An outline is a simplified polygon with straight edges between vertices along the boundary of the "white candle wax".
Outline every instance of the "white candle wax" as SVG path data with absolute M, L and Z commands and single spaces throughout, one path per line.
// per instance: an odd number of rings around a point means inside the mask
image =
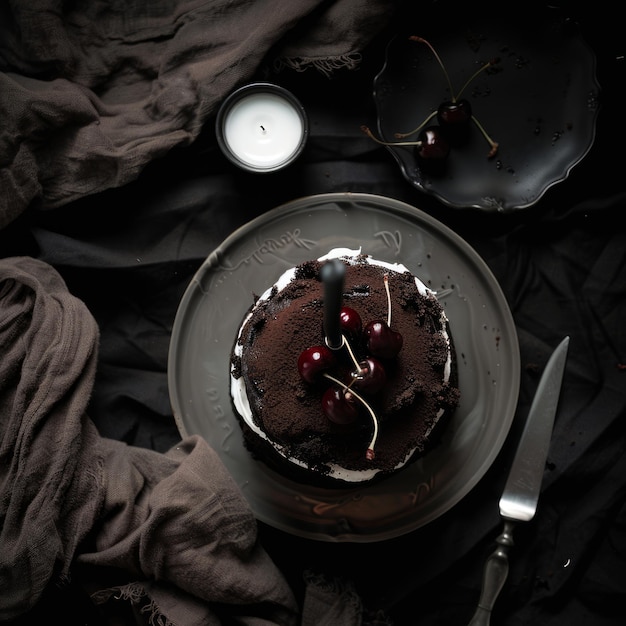
M 257 171 L 271 171 L 287 165 L 297 156 L 302 148 L 306 133 L 306 124 L 303 112 L 287 93 L 271 85 L 265 87 L 254 85 L 249 88 L 249 94 L 245 87 L 234 95 L 232 101 L 225 102 L 224 109 L 220 114 L 218 133 L 222 134 L 223 147 L 227 152 L 227 156 L 246 169 Z

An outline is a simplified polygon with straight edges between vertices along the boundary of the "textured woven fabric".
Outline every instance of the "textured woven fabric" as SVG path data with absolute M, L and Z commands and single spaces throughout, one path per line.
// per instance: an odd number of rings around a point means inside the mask
M 134 180 L 147 164 L 176 147 L 192 144 L 226 95 L 255 74 L 261 66 L 305 69 L 312 66 L 328 74 L 339 67 L 356 68 L 361 48 L 385 25 L 393 3 L 388 0 L 283 1 L 279 0 L 156 0 L 149 2 L 104 3 L 91 0 L 76 5 L 49 0 L 17 0 L 0 6 L 0 116 L 4 122 L 0 142 L 0 228 L 12 221 L 30 205 L 46 209 Z
M 98 350 L 98 327 L 83 303 L 70 294 L 60 276 L 51 266 L 27 256 L 0 261 L 0 343 L 4 350 L 0 364 L 0 486 L 0 621 L 13 619 L 33 609 L 49 586 L 59 587 L 76 575 L 98 604 L 122 599 L 138 611 L 157 616 L 162 622 L 187 626 L 221 623 L 220 614 L 236 616 L 241 624 L 297 624 L 297 606 L 288 584 L 258 542 L 256 521 L 241 493 L 213 450 L 201 438 L 189 437 L 164 455 L 101 437 L 85 412 L 93 386 Z M 90 572 L 121 571 L 124 583 L 105 588 L 90 585 Z

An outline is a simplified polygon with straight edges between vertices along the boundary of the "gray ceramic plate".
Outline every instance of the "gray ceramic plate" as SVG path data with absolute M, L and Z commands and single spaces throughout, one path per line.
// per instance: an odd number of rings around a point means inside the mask
M 234 477 L 259 520 L 292 534 L 327 541 L 371 542 L 399 536 L 424 525 L 443 514 L 468 493 L 492 464 L 509 431 L 518 399 L 520 363 L 516 331 L 508 305 L 495 278 L 475 251 L 451 230 L 418 209 L 398 201 L 373 195 L 348 193 L 319 195 L 299 199 L 270 211 L 234 232 L 203 263 L 185 292 L 176 315 L 170 344 L 168 380 L 172 407 L 181 435 L 200 434 L 212 445 Z M 440 447 L 401 473 L 374 486 L 344 490 L 326 490 L 308 487 L 280 477 L 252 458 L 244 447 L 229 395 L 229 358 L 241 321 L 256 294 L 260 294 L 288 268 L 308 259 L 319 257 L 334 247 L 361 248 L 363 252 L 389 262 L 402 262 L 436 291 L 448 314 L 458 353 L 461 403 Z
M 479 67 L 491 59 L 499 58 L 494 70 L 480 74 L 462 94 L 471 102 L 474 114 L 491 137 L 500 144 L 496 158 L 487 159 L 489 147 L 476 126 L 471 125 L 469 142 L 461 148 L 452 148 L 444 175 L 431 177 L 423 174 L 417 166 L 412 147 L 388 147 L 405 178 L 418 189 L 455 208 L 475 208 L 492 212 L 507 212 L 532 206 L 554 185 L 565 180 L 574 166 L 588 153 L 594 141 L 599 97 L 595 55 L 583 39 L 575 23 L 562 17 L 559 12 L 530 8 L 504 18 L 474 13 L 465 19 L 454 21 L 451 16 L 410 25 L 411 31 L 397 35 L 388 46 L 384 66 L 374 80 L 374 98 L 377 109 L 379 136 L 386 141 L 397 141 L 393 134 L 408 132 L 415 128 L 450 95 L 445 76 L 431 51 L 423 44 L 409 41 L 409 34 L 426 38 L 435 48 L 448 71 L 454 90 L 458 91 Z

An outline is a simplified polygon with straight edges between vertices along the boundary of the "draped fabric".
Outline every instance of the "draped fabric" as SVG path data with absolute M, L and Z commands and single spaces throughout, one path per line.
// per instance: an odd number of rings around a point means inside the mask
M 187 438 L 165 454 L 100 437 L 85 411 L 93 388 L 98 349 L 98 328 L 83 303 L 68 292 L 62 279 L 51 266 L 29 257 L 13 257 L 0 261 L 0 342 L 3 347 L 0 393 L 2 415 L 0 516 L 2 520 L 0 570 L 0 617 L 4 620 L 18 617 L 35 606 L 49 585 L 72 579 L 75 564 L 90 568 L 113 568 L 125 572 L 129 582 L 120 587 L 91 589 L 100 603 L 111 598 L 124 598 L 174 623 L 191 624 L 220 623 L 210 604 L 222 604 L 243 623 L 296 624 L 297 607 L 287 583 L 258 542 L 256 522 L 239 490 L 215 453 L 198 437 Z
M 358 66 L 362 47 L 388 22 L 394 4 L 388 0 L 355 0 L 283 2 L 279 0 L 211 0 L 162 0 L 116 3 L 91 0 L 77 4 L 48 0 L 13 0 L 0 6 L 0 117 L 4 120 L 0 143 L 0 228 L 33 204 L 46 209 L 134 180 L 148 163 L 167 154 L 174 147 L 187 146 L 197 138 L 226 95 L 258 71 L 270 72 L 286 67 L 330 73 L 337 68 Z
M 626 233 L 621 226 L 626 205 L 621 158 L 615 151 L 626 131 L 620 111 L 623 69 L 623 38 L 615 11 L 580 4 L 574 16 L 597 58 L 600 109 L 594 145 L 569 174 L 531 207 L 506 214 L 446 206 L 408 184 L 390 153 L 363 135 L 359 126 L 377 124 L 371 85 L 384 60 L 385 47 L 397 29 L 409 26 L 423 34 L 432 19 L 442 19 L 437 3 L 404 2 L 398 15 L 360 51 L 359 67 L 346 64 L 327 73 L 298 63 L 312 54 L 288 52 L 292 63 L 275 63 L 274 46 L 250 78 L 266 77 L 265 68 L 281 68 L 274 78 L 298 96 L 310 117 L 310 137 L 302 156 L 286 170 L 257 176 L 237 169 L 222 156 L 210 131 L 153 159 L 129 182 L 76 197 L 53 208 L 22 211 L 0 230 L 0 349 L 1 489 L 0 602 L 24 612 L 24 625 L 34 613 L 49 615 L 71 602 L 108 625 L 148 624 L 153 606 L 168 606 L 171 622 L 185 624 L 179 610 L 211 624 L 264 623 L 419 626 L 468 623 L 479 599 L 483 565 L 502 529 L 497 504 L 544 364 L 564 335 L 570 337 L 567 365 L 537 512 L 533 520 L 515 527 L 509 574 L 491 620 L 503 626 L 617 626 L 623 624 L 626 554 Z M 391 540 L 369 543 L 324 542 L 291 534 L 252 517 L 202 439 L 182 440 L 170 406 L 167 374 L 169 341 L 180 300 L 199 266 L 230 235 L 251 220 L 284 203 L 308 195 L 340 192 L 379 193 L 411 204 L 455 231 L 481 256 L 500 285 L 512 313 L 520 345 L 521 375 L 517 411 L 506 443 L 483 478 L 458 504 L 421 528 Z M 258 601 L 238 591 L 231 597 L 202 589 L 202 578 L 180 570 L 197 549 L 207 558 L 210 576 L 222 574 L 221 561 L 241 574 L 240 583 L 262 567 L 272 578 L 253 582 Z M 221 501 L 233 517 L 203 549 L 201 515 L 217 521 L 220 510 L 177 501 L 186 491 L 214 504 Z M 166 567 L 161 538 L 172 537 L 194 547 Z M 18 480 L 39 443 L 51 452 L 33 469 L 39 482 Z M 50 511 L 31 535 L 20 529 L 23 509 L 32 514 Z M 57 450 L 45 435 L 60 425 L 74 437 Z M 35 339 L 37 323 L 62 311 L 64 322 Z M 90 489 L 88 512 L 62 497 Z M 5 565 L 25 562 L 21 556 L 30 555 L 29 577 Z M 281 43 L 286 51 L 300 37 L 296 26 Z M 75 339 L 62 345 L 61 331 L 71 329 Z M 36 293 L 56 294 L 44 308 Z M 7 351 L 29 365 L 18 369 Z M 188 539 L 175 532 L 187 527 L 194 530 Z M 229 528 L 246 534 L 240 545 Z M 29 170 L 20 168 L 22 180 L 31 184 Z M 18 592 L 28 582 L 36 593 Z M 16 592 L 4 593 L 6 580 Z

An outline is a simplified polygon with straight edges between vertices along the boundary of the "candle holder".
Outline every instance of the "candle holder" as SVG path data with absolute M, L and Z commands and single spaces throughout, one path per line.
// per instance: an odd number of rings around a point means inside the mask
M 216 134 L 218 143 L 225 156 L 234 164 L 247 171 L 259 173 L 271 172 L 282 169 L 292 163 L 301 153 L 307 141 L 309 130 L 308 118 L 302 105 L 292 93 L 282 87 L 271 83 L 260 82 L 245 85 L 232 92 L 224 101 L 218 112 L 216 122 Z

